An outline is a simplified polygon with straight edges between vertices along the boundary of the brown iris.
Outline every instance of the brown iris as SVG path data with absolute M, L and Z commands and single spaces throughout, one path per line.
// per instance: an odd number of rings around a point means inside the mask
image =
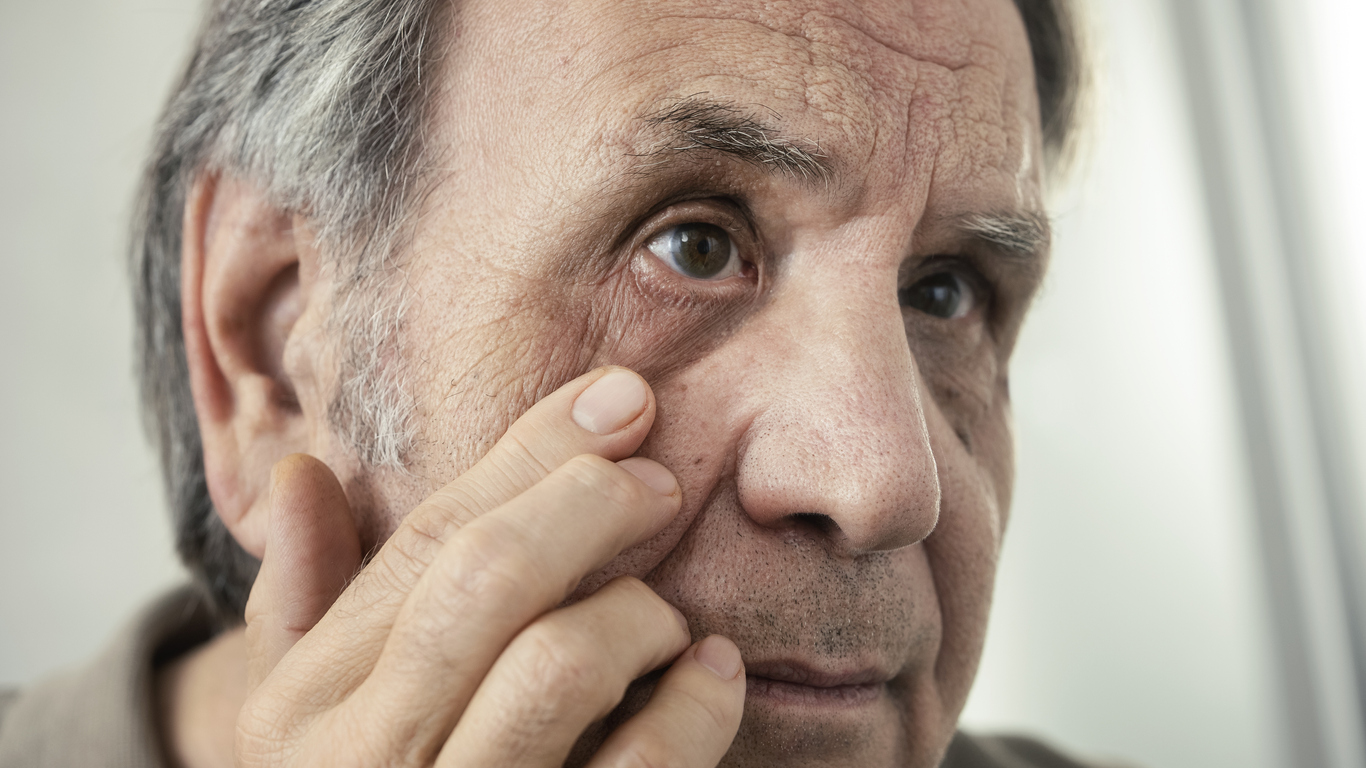
M 672 262 L 675 267 L 686 276 L 698 279 L 709 279 L 720 275 L 730 262 L 733 248 L 729 235 L 720 227 L 703 223 L 689 223 L 673 227 L 663 238 L 667 256 L 659 254 Z

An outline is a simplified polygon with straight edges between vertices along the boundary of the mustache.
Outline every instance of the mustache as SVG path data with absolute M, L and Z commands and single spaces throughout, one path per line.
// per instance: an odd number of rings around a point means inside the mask
M 733 491 L 714 493 L 678 543 L 641 579 L 688 618 L 693 639 L 722 633 L 737 643 L 746 660 L 791 658 L 843 660 L 882 669 L 938 641 L 938 602 L 932 585 L 919 576 L 929 571 L 922 545 L 852 557 L 837 554 L 819 529 L 796 526 L 783 532 L 760 528 L 741 510 Z

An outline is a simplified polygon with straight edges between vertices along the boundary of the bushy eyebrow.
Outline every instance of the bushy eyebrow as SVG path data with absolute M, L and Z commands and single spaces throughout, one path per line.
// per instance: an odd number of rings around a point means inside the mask
M 1047 250 L 1051 241 L 1051 229 L 1048 217 L 1040 212 L 1018 213 L 984 213 L 965 216 L 957 222 L 957 229 L 970 238 L 986 244 L 1008 256 L 1023 259 L 1037 259 Z
M 815 142 L 786 138 L 770 124 L 732 104 L 707 98 L 701 94 L 693 94 L 642 117 L 646 123 L 662 132 L 662 141 L 648 151 L 634 155 L 648 157 L 701 151 L 726 154 L 756 165 L 807 181 L 826 181 L 833 175 L 829 160 Z
M 645 123 L 661 133 L 659 142 L 643 152 L 631 153 L 631 157 L 658 158 L 692 152 L 720 153 L 808 182 L 830 182 L 836 174 L 831 160 L 814 141 L 786 137 L 770 123 L 732 103 L 712 99 L 703 94 L 692 94 L 640 117 Z M 1005 256 L 1037 262 L 1048 249 L 1051 239 L 1049 218 L 1039 211 L 981 213 L 964 216 L 956 220 L 955 227 L 963 236 L 985 244 Z

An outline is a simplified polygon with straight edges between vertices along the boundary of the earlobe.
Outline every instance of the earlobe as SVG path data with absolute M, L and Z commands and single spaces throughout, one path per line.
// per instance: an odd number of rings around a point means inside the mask
M 298 372 L 291 376 L 285 363 L 287 346 L 303 342 L 296 336 L 318 269 L 310 237 L 301 237 L 302 220 L 271 205 L 258 188 L 244 181 L 206 173 L 193 184 L 185 209 L 182 246 L 182 316 L 187 362 L 201 436 L 207 484 L 218 513 L 243 548 L 259 558 L 263 554 L 267 521 L 270 468 L 279 458 L 308 449 L 306 416 L 300 406 Z

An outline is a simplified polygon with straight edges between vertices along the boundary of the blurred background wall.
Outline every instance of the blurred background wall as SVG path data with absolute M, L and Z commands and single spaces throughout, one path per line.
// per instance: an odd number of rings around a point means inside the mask
M 1053 269 L 1017 353 L 1013 378 L 1019 446 L 1018 484 L 983 667 L 963 720 L 969 728 L 1038 732 L 1084 755 L 1110 757 L 1157 768 L 1294 766 L 1290 751 L 1250 473 L 1193 124 L 1179 65 L 1177 22 L 1163 0 L 1096 0 L 1090 4 L 1101 60 L 1097 129 L 1078 184 L 1059 199 Z M 186 51 L 199 4 L 190 0 L 0 0 L 0 355 L 0 685 L 22 684 L 91 655 L 143 600 L 184 577 L 173 555 L 155 461 L 140 434 L 131 360 L 131 320 L 123 253 L 131 194 L 156 112 Z M 1353 86 L 1365 94 L 1359 62 L 1340 39 L 1341 52 L 1323 43 L 1326 92 Z M 1353 0 L 1314 0 L 1314 35 L 1342 35 L 1341 14 L 1361 13 Z M 1361 217 L 1360 180 L 1342 173 L 1332 178 L 1342 215 Z M 1331 102 L 1361 129 L 1361 97 Z M 1359 133 L 1345 128 L 1335 140 L 1352 147 Z M 1355 262 L 1360 289 L 1366 291 L 1366 268 Z
M 141 601 L 183 577 L 174 555 L 155 459 L 142 437 L 133 375 L 131 306 L 124 256 L 132 194 L 159 107 L 186 53 L 198 3 L 182 0 L 3 0 L 0 4 L 0 368 L 0 685 L 21 683 L 93 654 Z
M 1057 203 L 1054 260 L 1041 297 L 1026 325 L 1011 373 L 1017 428 L 1017 488 L 982 669 L 963 721 L 969 727 L 1043 732 L 1081 753 L 1161 768 L 1212 766 L 1291 766 L 1279 728 L 1273 656 L 1234 385 L 1191 124 L 1182 90 L 1179 54 L 1163 2 L 1113 0 L 1091 4 L 1100 67 L 1095 139 L 1071 194 Z

